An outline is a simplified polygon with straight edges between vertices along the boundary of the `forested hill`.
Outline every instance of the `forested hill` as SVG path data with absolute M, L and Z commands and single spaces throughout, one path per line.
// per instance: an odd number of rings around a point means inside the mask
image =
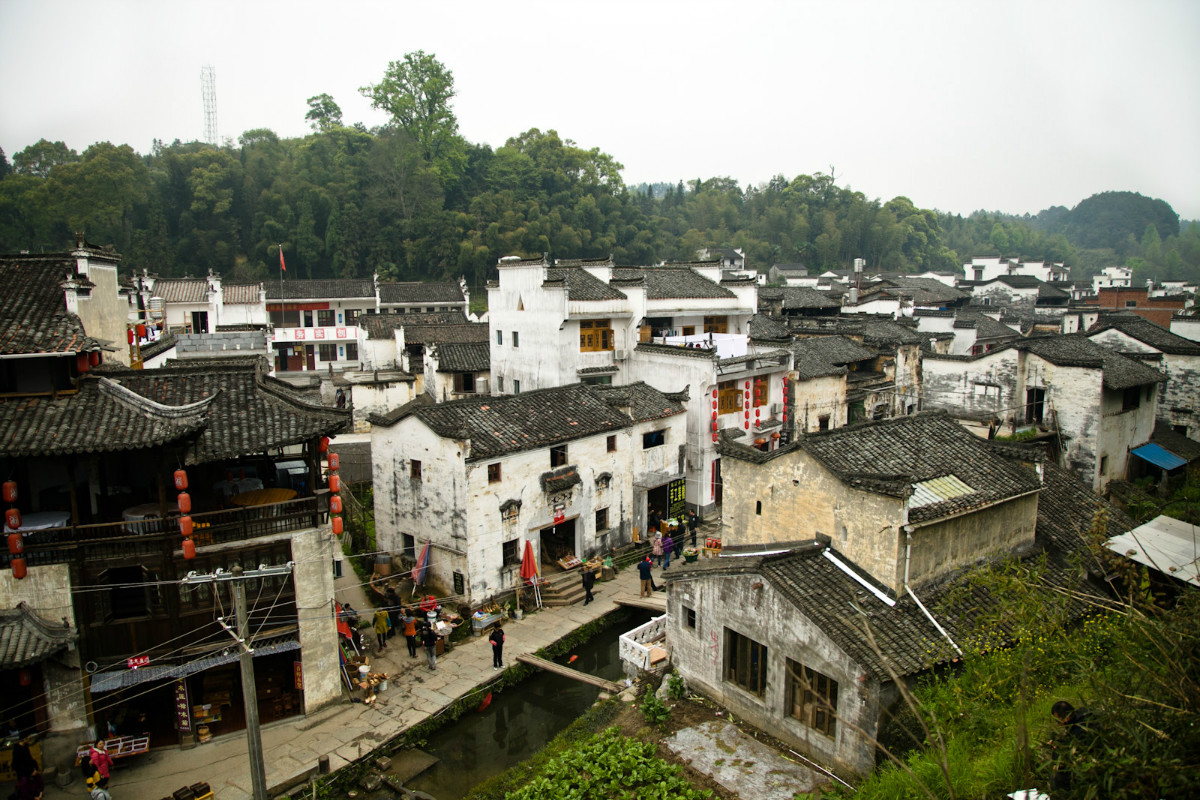
M 743 248 L 751 265 L 764 270 L 774 263 L 806 263 L 810 269 L 846 268 L 856 256 L 883 270 L 956 269 L 973 255 L 992 254 L 1025 259 L 1062 261 L 1089 271 L 1108 264 L 1129 263 L 1155 278 L 1200 277 L 1200 232 L 1192 225 L 1180 233 L 1178 218 L 1166 203 L 1128 193 L 1099 194 L 1071 210 L 1052 208 L 1033 218 L 978 212 L 966 218 L 915 207 L 907 198 L 870 199 L 824 174 L 775 177 L 755 187 L 741 187 L 726 177 L 631 189 L 623 184 L 618 159 L 595 148 L 586 149 L 550 130 L 529 129 L 495 149 L 461 138 L 448 101 L 453 97 L 453 76 L 433 57 L 419 52 L 391 64 L 382 81 L 362 91 L 393 118 L 391 125 L 375 130 L 343 125 L 339 106 L 326 94 L 310 98 L 308 117 L 314 132 L 304 138 L 282 139 L 268 129 L 249 130 L 222 148 L 200 143 L 156 143 L 151 153 L 142 156 L 128 146 L 101 142 L 78 154 L 59 142 L 40 141 L 13 155 L 12 164 L 0 153 L 0 252 L 63 250 L 81 229 L 93 243 L 112 244 L 124 255 L 122 270 L 147 269 L 165 276 L 200 275 L 211 269 L 231 279 L 261 279 L 277 273 L 279 243 L 284 247 L 290 277 L 364 277 L 376 272 L 389 279 L 426 280 L 463 276 L 479 287 L 501 256 L 542 254 L 572 258 L 612 256 L 622 264 L 692 259 L 704 245 Z

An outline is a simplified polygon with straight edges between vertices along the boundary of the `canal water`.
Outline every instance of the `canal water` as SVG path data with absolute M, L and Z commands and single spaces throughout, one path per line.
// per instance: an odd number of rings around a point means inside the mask
M 570 678 L 539 671 L 523 682 L 493 695 L 492 703 L 484 712 L 468 711 L 455 722 L 442 728 L 430 736 L 424 750 L 440 760 L 435 766 L 406 784 L 407 788 L 426 792 L 438 800 L 459 800 L 478 784 L 520 763 L 536 753 L 595 702 L 601 690 Z M 650 620 L 652 616 L 648 611 L 625 610 L 616 612 L 619 616 L 617 622 L 557 660 L 565 665 L 573 654 L 579 657 L 570 664 L 573 668 L 620 683 L 624 677 L 619 655 L 619 635 Z

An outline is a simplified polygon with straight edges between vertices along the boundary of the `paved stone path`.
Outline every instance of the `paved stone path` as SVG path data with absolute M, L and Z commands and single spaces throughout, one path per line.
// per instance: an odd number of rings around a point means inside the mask
M 284 785 L 314 772 L 322 755 L 330 755 L 331 769 L 336 770 L 370 753 L 373 749 L 416 724 L 438 714 L 458 698 L 501 675 L 492 669 L 491 647 L 485 637 L 474 637 L 458 644 L 437 660 L 437 671 L 429 671 L 421 649 L 417 658 L 409 658 L 403 636 L 396 636 L 381 655 L 371 659 L 374 667 L 393 676 L 375 705 L 352 704 L 344 693 L 343 700 L 311 715 L 264 725 L 262 733 L 268 788 Z M 251 793 L 245 733 L 223 735 L 189 750 L 158 749 L 135 764 L 116 770 L 109 788 L 115 800 L 150 800 L 166 797 L 180 787 L 205 780 L 213 787 L 216 800 L 249 800 Z M 563 638 L 581 626 L 615 609 L 617 599 L 637 599 L 639 589 L 636 568 L 626 567 L 610 582 L 596 583 L 596 602 L 543 610 L 506 624 L 505 664 L 514 663 L 518 653 L 532 653 Z M 352 577 L 337 580 L 338 600 L 348 600 L 366 617 L 371 606 Z M 67 789 L 47 785 L 46 800 L 87 796 L 77 771 Z

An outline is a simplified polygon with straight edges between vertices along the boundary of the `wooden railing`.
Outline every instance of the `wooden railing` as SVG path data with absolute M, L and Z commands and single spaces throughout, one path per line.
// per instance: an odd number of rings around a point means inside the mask
M 70 562 L 78 557 L 92 559 L 161 556 L 165 546 L 175 546 L 181 539 L 177 514 L 170 517 L 54 528 L 26 532 L 24 557 L 28 566 Z M 328 510 L 327 498 L 323 495 L 295 499 L 274 504 L 191 514 L 194 528 L 193 538 L 198 546 L 242 541 L 315 527 L 326 521 Z M 6 549 L 0 555 L 0 563 L 7 567 L 11 558 Z

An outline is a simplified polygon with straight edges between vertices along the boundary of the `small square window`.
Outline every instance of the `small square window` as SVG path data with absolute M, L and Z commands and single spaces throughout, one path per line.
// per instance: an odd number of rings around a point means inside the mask
M 762 501 L 756 501 L 756 514 L 761 516 L 762 512 Z
M 503 345 L 503 332 L 500 330 L 496 330 L 496 341 L 497 345 Z
M 550 466 L 553 468 L 567 465 L 568 461 L 567 454 L 567 447 L 565 444 L 552 447 L 550 450 Z
M 649 432 L 643 434 L 643 449 L 649 449 L 661 446 L 665 444 L 665 437 L 666 429 Z
M 502 543 L 502 565 L 505 566 L 515 565 L 520 563 L 519 550 L 519 540 L 513 539 Z
M 513 331 L 511 336 L 512 340 L 512 347 L 519 348 L 519 331 Z
M 688 629 L 695 630 L 697 626 L 696 617 L 696 613 L 694 609 L 686 606 L 683 607 L 684 613 L 685 625 Z
M 346 360 L 356 361 L 359 357 L 358 352 L 358 347 L 357 343 L 349 343 L 345 346 Z
M 501 479 L 501 463 L 495 463 L 493 464 L 489 464 L 487 468 L 488 480 L 489 484 L 499 482 Z
M 520 381 L 514 378 L 513 383 L 513 395 L 520 394 L 521 388 Z
M 607 530 L 609 526 L 608 517 L 608 508 L 604 508 L 602 509 L 598 509 L 595 513 L 596 532 L 602 532 Z
M 410 478 L 414 480 L 420 480 L 422 477 L 422 461 L 414 459 L 411 461 L 410 472 Z
M 614 434 L 607 437 L 607 452 L 617 452 L 617 438 Z

